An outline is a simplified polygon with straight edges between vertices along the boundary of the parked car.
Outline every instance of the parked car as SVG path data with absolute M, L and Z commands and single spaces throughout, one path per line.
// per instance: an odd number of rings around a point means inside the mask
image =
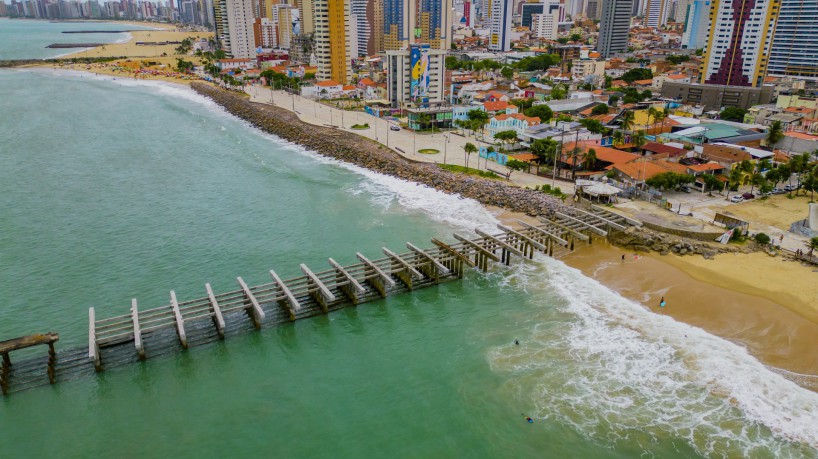
M 784 188 L 785 191 L 793 191 L 797 189 L 798 187 L 795 185 L 787 184 L 789 185 L 785 185 Z
M 786 192 L 786 190 L 778 188 L 773 188 L 771 191 L 772 194 L 785 194 Z
M 689 185 L 684 185 L 680 187 L 680 191 L 686 193 L 691 193 L 692 191 Z
M 744 200 L 747 200 L 752 199 L 755 197 L 752 193 L 746 192 L 741 195 Z
M 395 131 L 400 131 L 400 127 L 395 125 L 390 125 L 390 130 Z
M 732 202 L 735 203 L 739 203 L 743 201 L 745 199 L 740 195 L 735 195 L 730 198 L 731 203 Z

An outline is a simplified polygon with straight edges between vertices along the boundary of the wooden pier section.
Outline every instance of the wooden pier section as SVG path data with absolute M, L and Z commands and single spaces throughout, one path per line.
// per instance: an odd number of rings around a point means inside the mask
M 216 294 L 208 283 L 204 284 L 201 297 L 179 301 L 174 291 L 169 291 L 167 304 L 141 309 L 136 298 L 132 299 L 129 312 L 114 317 L 98 318 L 94 307 L 89 308 L 88 347 L 68 350 L 54 355 L 52 342 L 46 382 L 42 377 L 18 378 L 4 363 L 1 380 L 4 393 L 77 377 L 217 341 L 236 334 L 278 325 L 383 298 L 391 294 L 415 290 L 462 278 L 469 267 L 487 271 L 491 262 L 509 265 L 514 257 L 529 263 L 536 252 L 558 258 L 574 250 L 577 244 L 590 244 L 595 237 L 605 237 L 610 230 L 621 230 L 636 223 L 597 206 L 589 211 L 567 208 L 536 224 L 519 221 L 518 229 L 498 224 L 499 234 L 476 229 L 477 237 L 455 234 L 452 243 L 431 238 L 432 247 L 425 248 L 406 242 L 407 251 L 397 252 L 385 247 L 381 249 L 384 256 L 370 259 L 360 253 L 355 253 L 358 262 L 343 266 L 330 257 L 325 267 L 300 265 L 301 276 L 285 278 L 270 270 L 270 282 L 250 287 L 240 276 L 236 280 L 236 289 Z

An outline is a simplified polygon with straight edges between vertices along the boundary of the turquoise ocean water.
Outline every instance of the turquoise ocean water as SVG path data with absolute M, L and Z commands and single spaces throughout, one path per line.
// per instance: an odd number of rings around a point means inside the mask
M 254 333 L 167 357 L 0 399 L 0 457 L 106 457 L 492 457 L 818 457 L 818 396 L 771 372 L 735 344 L 651 312 L 555 260 L 541 259 L 537 264 L 469 274 L 465 280 Z M 182 298 L 200 297 L 208 281 L 218 290 L 234 289 L 236 275 L 252 283 L 266 282 L 269 268 L 285 275 L 297 274 L 299 262 L 321 270 L 329 257 L 349 263 L 357 250 L 375 258 L 383 245 L 399 251 L 407 240 L 426 247 L 428 239 L 495 225 L 497 219 L 476 203 L 328 160 L 258 132 L 187 89 L 170 85 L 48 70 L 0 70 L 0 339 L 49 330 L 61 332 L 60 348 L 85 343 L 89 305 L 103 317 L 126 312 L 132 296 L 145 308 L 166 304 L 170 288 Z
M 111 22 L 52 22 L 44 20 L 27 20 L 0 18 L 0 59 L 13 59 L 52 58 L 79 51 L 81 49 L 53 49 L 44 47 L 54 43 L 110 43 L 127 41 L 130 37 L 129 33 L 73 34 L 64 34 L 63 31 L 111 31 L 134 30 L 148 30 L 153 27 Z

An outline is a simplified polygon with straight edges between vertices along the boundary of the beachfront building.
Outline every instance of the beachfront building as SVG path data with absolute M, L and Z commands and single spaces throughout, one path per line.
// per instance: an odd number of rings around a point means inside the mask
M 318 72 L 316 76 L 319 81 L 326 80 L 333 80 L 343 84 L 349 83 L 352 79 L 351 54 L 351 38 L 349 32 L 351 26 L 350 19 L 350 5 L 349 0 L 313 0 L 315 36 L 315 51 L 318 67 Z
M 433 49 L 425 45 L 418 44 L 404 50 L 392 50 L 386 51 L 387 96 L 393 107 L 409 104 L 421 105 L 445 101 L 445 87 L 444 83 L 446 51 L 441 49 Z
M 444 101 L 446 88 L 445 77 L 445 56 L 451 45 L 451 32 L 453 17 L 452 0 L 384 0 L 383 35 L 387 81 L 387 98 L 394 108 L 408 103 L 420 106 Z
M 214 3 L 214 15 L 216 23 L 216 37 L 227 55 L 234 58 L 255 58 L 255 45 L 254 26 L 255 14 L 252 0 L 220 0 Z
M 528 117 L 523 114 L 517 113 L 513 114 L 503 114 L 497 115 L 491 118 L 488 125 L 487 130 L 489 137 L 493 138 L 498 132 L 513 130 L 517 132 L 518 138 L 521 138 L 530 127 L 541 123 L 540 118 L 536 117 Z
M 625 51 L 628 47 L 628 38 L 631 20 L 631 13 L 633 0 L 610 0 L 603 3 L 597 48 L 603 59 L 609 58 L 612 54 Z
M 762 85 L 767 66 L 767 57 L 770 53 L 779 0 L 713 0 L 711 7 L 712 23 L 708 37 L 708 44 L 704 57 L 701 74 L 701 82 L 720 85 L 757 87 Z
M 419 107 L 407 109 L 408 128 L 416 131 L 427 130 L 437 130 L 452 128 L 453 118 L 452 106 L 439 105 L 441 106 Z

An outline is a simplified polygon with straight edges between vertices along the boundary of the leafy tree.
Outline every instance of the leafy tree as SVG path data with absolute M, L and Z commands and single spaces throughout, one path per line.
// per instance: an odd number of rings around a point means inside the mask
M 624 142 L 624 134 L 622 130 L 617 130 L 613 132 L 612 139 L 614 145 L 622 145 Z
M 666 57 L 667 61 L 675 65 L 677 65 L 683 62 L 686 62 L 690 60 L 690 57 L 686 55 L 670 55 Z
M 571 34 L 569 38 L 569 41 L 578 42 L 582 40 L 582 35 L 580 34 L 574 33 L 576 34 Z
M 579 121 L 588 131 L 598 134 L 603 132 L 605 129 L 601 122 L 597 120 L 587 118 Z
M 455 56 L 447 56 L 445 59 L 445 68 L 448 70 L 453 70 L 460 69 L 462 68 L 462 64 L 460 60 Z
M 467 112 L 467 116 L 469 120 L 481 121 L 485 123 L 488 122 L 489 117 L 488 113 L 482 110 L 478 109 L 474 109 Z
M 540 105 L 534 105 L 524 111 L 524 115 L 531 117 L 537 117 L 544 123 L 549 121 L 553 116 L 553 111 L 548 105 L 542 104 Z
M 605 115 L 609 113 L 610 107 L 606 104 L 602 104 L 594 106 L 591 112 L 592 115 Z
M 606 74 L 604 77 L 604 88 L 607 89 L 611 88 L 613 79 L 611 76 Z M 609 104 L 611 105 L 615 105 L 615 103 L 611 102 L 609 98 Z
M 646 183 L 653 188 L 668 190 L 674 190 L 678 188 L 682 185 L 691 183 L 696 179 L 692 176 L 687 174 L 681 174 L 673 172 L 665 172 L 656 175 L 646 180 Z
M 511 102 L 510 103 L 518 107 L 521 111 L 526 112 L 524 111 L 532 107 L 535 100 L 535 99 L 531 98 L 527 98 L 529 99 L 517 99 L 511 100 Z
M 514 130 L 508 130 L 504 131 L 497 132 L 494 136 L 494 138 L 499 141 L 504 143 L 513 144 L 518 141 L 517 132 Z
M 610 107 L 614 107 L 618 104 L 619 100 L 619 97 L 615 95 L 610 95 L 612 96 L 609 96 L 608 104 Z
M 715 190 L 721 191 L 720 188 L 722 186 L 722 182 L 715 175 L 711 174 L 703 174 L 701 178 L 709 193 L 712 194 L 712 191 Z
M 564 86 L 560 85 L 554 85 L 550 93 L 550 98 L 553 100 L 558 100 L 565 99 L 567 92 Z
M 762 232 L 758 233 L 753 237 L 756 242 L 762 245 L 766 245 L 770 243 L 771 239 L 768 235 Z
M 556 119 L 557 122 L 569 122 L 573 121 L 573 119 L 570 115 L 564 114 L 559 114 Z
M 649 90 L 646 89 L 640 93 L 639 96 L 640 100 L 643 100 L 652 98 L 653 96 L 652 92 Z
M 621 78 L 623 80 L 631 84 L 633 81 L 642 80 L 653 79 L 653 74 L 651 70 L 646 68 L 637 68 L 626 71 Z
M 776 120 L 770 126 L 767 133 L 767 138 L 766 138 L 768 146 L 772 148 L 776 143 L 782 139 L 784 135 L 781 122 Z
M 471 154 L 478 151 L 477 147 L 472 143 L 471 142 L 467 142 L 463 147 L 465 155 L 465 165 L 467 170 L 468 168 L 469 158 Z
M 739 164 L 739 166 L 740 170 L 744 173 L 752 173 L 754 169 L 754 167 L 752 163 L 748 160 L 742 160 Z
M 522 71 L 539 71 L 546 70 L 551 67 L 560 63 L 561 61 L 560 56 L 556 54 L 539 54 L 541 55 L 527 57 L 520 60 L 516 65 L 517 68 Z
M 506 79 L 512 79 L 514 75 L 514 71 L 512 68 L 508 67 L 504 67 L 501 71 L 501 75 Z
M 557 141 L 550 139 L 536 139 L 530 147 L 531 153 L 539 157 L 542 162 L 553 163 L 555 154 L 556 154 L 559 144 Z
M 530 166 L 525 162 L 513 159 L 509 159 L 506 163 L 506 167 L 507 167 L 513 171 L 519 171 L 528 170 Z
M 728 191 L 726 197 L 727 200 L 731 191 L 737 190 L 739 185 L 740 185 L 741 181 L 743 175 L 740 167 L 733 167 L 729 175 L 728 186 Z
M 728 107 L 720 112 L 719 117 L 724 120 L 734 121 L 739 122 L 743 122 L 745 116 L 747 111 L 741 108 L 735 107 Z
M 184 59 L 178 58 L 176 67 L 178 72 L 185 73 L 187 73 L 193 71 L 194 67 L 194 66 L 193 62 L 182 60 Z
M 566 37 L 559 37 L 557 40 L 557 42 L 561 44 L 565 44 L 568 43 L 569 39 Z

